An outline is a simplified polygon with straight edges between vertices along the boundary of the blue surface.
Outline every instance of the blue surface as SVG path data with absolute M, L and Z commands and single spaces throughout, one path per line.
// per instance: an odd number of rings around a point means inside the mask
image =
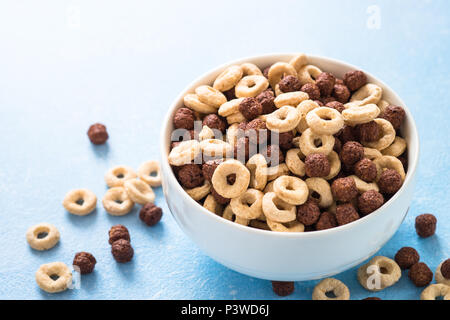
M 160 125 L 169 104 L 188 83 L 211 68 L 230 60 L 245 56 L 273 52 L 303 52 L 333 57 L 357 65 L 382 79 L 401 95 L 416 118 L 422 145 L 416 192 L 409 214 L 397 233 L 379 253 L 391 258 L 400 247 L 407 245 L 417 248 L 422 258 L 434 271 L 439 262 L 450 256 L 449 173 L 450 155 L 448 101 L 450 82 L 450 1 L 230 1 L 223 2 L 199 1 L 10 1 L 0 4 L 0 182 L 0 298 L 19 299 L 267 299 L 278 298 L 272 292 L 270 282 L 247 277 L 227 269 L 207 257 L 181 232 L 169 213 L 161 191 L 157 189 L 157 202 L 165 212 L 160 224 L 152 228 L 146 227 L 137 217 L 138 207 L 126 217 L 113 217 L 107 214 L 99 201 L 96 212 L 86 217 L 72 216 L 64 210 L 61 203 L 66 191 L 83 186 L 94 191 L 100 200 L 106 190 L 102 175 L 113 165 L 126 164 L 136 168 L 142 161 L 158 158 Z M 51 295 L 40 290 L 34 281 L 34 273 L 41 264 L 54 261 L 71 263 L 74 253 L 81 250 L 92 252 L 98 260 L 95 273 L 82 277 L 81 289 Z M 130 264 L 114 263 L 107 240 L 108 228 L 117 223 L 125 224 L 130 230 L 136 256 Z M 52 250 L 40 252 L 30 249 L 25 239 L 26 228 L 44 220 L 60 228 L 61 242 Z M 392 299 L 418 299 L 421 290 L 414 287 L 404 273 L 398 284 L 375 295 Z M 419 239 L 414 230 L 414 217 L 423 212 L 433 212 L 438 218 L 437 235 L 427 239 Z M 107 124 L 110 135 L 108 145 L 95 147 L 90 144 L 85 133 L 90 124 L 98 121 Z M 337 276 L 349 286 L 353 300 L 373 295 L 365 291 L 357 282 L 355 268 Z M 309 299 L 316 281 L 296 283 L 296 292 L 286 299 Z M 378 5 L 381 21 L 378 29 L 367 28 L 367 20 L 375 15 L 369 5 Z

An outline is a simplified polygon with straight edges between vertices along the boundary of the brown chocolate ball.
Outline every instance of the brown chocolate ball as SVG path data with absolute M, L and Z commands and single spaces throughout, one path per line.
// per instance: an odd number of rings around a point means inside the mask
M 231 199 L 227 198 L 224 197 L 217 193 L 215 189 L 212 186 L 211 191 L 211 193 L 217 203 L 221 205 L 225 205 L 229 204 L 229 203 Z
M 381 207 L 384 203 L 384 199 L 381 193 L 378 192 L 374 190 L 370 190 L 365 192 L 358 197 L 358 208 L 360 213 L 364 215 L 370 214 L 371 213 Z
M 273 166 L 278 165 L 284 162 L 285 159 L 283 154 L 278 145 L 269 145 L 261 152 L 260 153 L 264 155 L 268 164 Z M 275 158 L 277 153 L 279 158 Z M 278 163 L 276 163 L 277 161 L 278 159 Z
M 279 145 L 281 149 L 286 150 L 293 148 L 293 141 L 294 135 L 292 131 L 286 131 L 288 132 L 279 133 L 278 135 Z
M 305 168 L 306 174 L 310 177 L 325 177 L 329 175 L 331 167 L 328 159 L 325 155 L 321 154 L 309 154 L 305 159 Z
M 380 117 L 383 118 L 387 120 L 391 123 L 395 130 L 399 129 L 401 126 L 406 116 L 406 114 L 403 108 L 399 106 L 391 105 L 389 105 L 383 112 Z
M 263 69 L 263 73 L 264 77 L 268 78 L 268 73 L 270 69 L 271 66 L 269 66 Z
M 320 100 L 314 100 L 314 102 L 320 106 L 324 106 L 323 102 Z
M 350 177 L 346 177 L 342 178 L 339 178 L 333 181 L 331 188 L 332 193 L 335 200 L 343 202 L 348 202 L 357 197 L 358 193 L 354 179 Z
M 213 174 L 218 165 L 224 161 L 221 159 L 213 159 L 205 162 L 202 166 L 202 173 L 205 179 L 211 181 L 212 177 Z
M 240 161 L 246 163 L 249 158 L 250 146 L 250 142 L 249 137 L 240 137 L 236 142 L 234 146 L 234 158 Z
M 363 300 L 383 300 L 381 298 L 377 297 L 369 297 L 362 299 Z
M 301 92 L 302 91 L 308 94 L 310 100 L 319 100 L 321 96 L 320 97 L 321 93 L 319 88 L 316 84 L 312 83 L 306 83 L 308 84 L 304 84 L 301 88 Z
M 445 279 L 450 279 L 450 259 L 446 259 L 441 265 L 440 272 L 441 270 L 441 273 Z
M 334 75 L 328 72 L 323 72 L 314 80 L 316 80 L 315 84 L 316 84 L 320 91 L 321 95 L 321 97 L 326 97 L 330 96 L 333 90 L 335 83 L 336 79 Z
M 175 114 L 173 120 L 173 122 L 175 129 L 182 128 L 188 130 L 194 129 L 194 125 L 195 117 L 194 113 L 191 109 L 183 107 L 183 108 L 178 109 Z
M 358 136 L 360 141 L 369 142 L 371 142 L 379 140 L 382 135 L 382 130 L 380 126 L 374 121 L 370 121 L 370 122 L 358 125 L 355 130 L 356 130 Z
M 195 164 L 187 164 L 182 166 L 181 166 L 179 170 L 178 171 L 178 180 L 183 187 L 190 189 L 197 187 L 203 184 L 204 180 L 201 167 L 199 165 Z
M 433 277 L 433 273 L 430 269 L 426 264 L 422 262 L 418 262 L 410 267 L 408 274 L 408 276 L 414 284 L 414 285 L 418 287 L 422 287 L 426 286 L 432 281 Z
M 111 252 L 115 260 L 120 263 L 125 263 L 131 261 L 132 258 L 134 254 L 134 251 L 129 241 L 122 239 L 116 240 L 118 241 L 113 242 L 111 248 Z
M 274 293 L 278 295 L 279 296 L 287 296 L 293 293 L 294 291 L 294 282 L 276 281 L 272 281 L 272 286 Z
M 379 178 L 377 183 L 381 193 L 388 194 L 394 194 L 401 188 L 402 184 L 402 179 L 400 175 L 396 170 L 390 169 L 385 169 L 381 174 Z
M 151 226 L 155 225 L 159 222 L 161 218 L 163 213 L 161 208 L 152 203 L 146 203 L 141 209 L 139 213 L 139 217 L 146 225 Z
M 125 226 L 118 224 L 120 225 L 115 225 L 110 228 L 109 233 L 109 244 L 111 244 L 116 241 L 120 239 L 124 239 L 125 240 L 130 241 L 130 235 L 128 230 Z
M 356 91 L 367 83 L 367 78 L 365 74 L 361 71 L 350 71 L 346 73 L 345 73 L 343 81 L 344 81 L 344 83 L 350 91 Z
M 341 141 L 344 144 L 350 141 L 358 141 L 357 136 L 355 128 L 347 125 L 344 125 L 340 132 L 338 132 L 337 136 Z
M 300 82 L 297 77 L 290 75 L 286 75 L 288 76 L 283 77 L 279 83 L 279 88 L 282 92 L 286 93 L 287 92 L 301 91 L 300 90 L 302 86 Z
M 347 165 L 353 165 L 364 157 L 364 150 L 363 146 L 359 143 L 355 141 L 347 141 L 342 147 L 342 149 L 339 155 L 342 162 Z
M 338 101 L 330 101 L 332 102 L 328 102 L 325 106 L 331 108 L 332 108 L 338 111 L 338 112 L 342 113 L 343 110 L 345 110 L 344 104 Z
M 359 215 L 357 211 L 351 203 L 347 203 L 343 204 L 337 205 L 336 210 L 336 219 L 339 226 L 344 225 L 350 223 L 359 219 Z
M 333 90 L 332 95 L 338 102 L 343 103 L 347 103 L 350 97 L 350 90 L 343 84 L 335 84 Z
M 91 142 L 96 145 L 100 145 L 105 143 L 109 137 L 108 132 L 107 134 L 106 126 L 100 123 L 95 123 L 89 127 L 87 134 Z
M 244 98 L 239 105 L 239 110 L 242 114 L 248 121 L 252 120 L 256 118 L 260 115 L 262 114 L 262 106 L 260 102 L 255 98 L 251 97 Z
M 401 269 L 408 269 L 413 265 L 419 262 L 420 258 L 419 254 L 418 253 L 414 248 L 410 247 L 402 247 L 396 254 L 394 258 L 394 259 Z
M 416 217 L 415 222 L 415 227 L 416 231 L 419 236 L 424 238 L 432 236 L 435 232 L 436 230 L 437 220 L 435 216 L 431 214 L 427 213 L 428 214 L 422 214 Z
M 342 143 L 340 139 L 335 137 L 335 142 L 333 148 L 333 149 L 338 155 L 341 152 L 342 148 Z
M 266 142 L 268 138 L 270 133 L 266 126 L 266 123 L 260 119 L 259 120 L 258 118 L 251 121 L 246 124 L 246 130 L 245 128 L 246 133 L 249 138 L 249 142 L 255 144 L 262 144 Z
M 314 200 L 308 200 L 303 204 L 298 206 L 297 209 L 297 219 L 298 221 L 306 226 L 308 226 L 312 225 L 317 222 L 320 216 L 320 210 L 317 204 Z
M 333 228 L 338 226 L 335 216 L 331 213 L 327 211 L 325 211 L 320 215 L 319 219 L 316 224 L 316 230 L 323 230 Z
M 372 182 L 376 179 L 377 175 L 377 168 L 375 164 L 372 160 L 365 158 L 364 158 L 360 160 L 354 165 L 354 172 L 356 176 L 357 176 L 364 181 L 368 182 Z
M 81 274 L 88 274 L 92 272 L 93 272 L 94 268 L 95 268 L 96 260 L 94 256 L 90 253 L 86 252 L 77 252 L 73 260 L 73 264 L 74 266 L 78 266 L 80 270 L 79 270 Z
M 255 97 L 257 98 L 256 99 L 262 106 L 262 114 L 267 114 L 271 113 L 276 110 L 276 107 L 274 103 L 275 96 L 273 91 L 271 89 L 267 89 Z
M 336 101 L 334 97 L 322 97 L 321 100 L 322 104 L 325 105 L 330 104 L 328 103 L 334 102 Z
M 227 99 L 227 101 L 229 101 L 237 98 L 235 94 L 235 89 L 234 87 L 226 91 L 222 92 L 225 96 Z
M 227 127 L 227 123 L 225 119 L 221 117 L 216 114 L 207 114 L 203 119 L 203 120 L 202 124 L 207 126 L 212 129 L 216 129 L 224 133 Z

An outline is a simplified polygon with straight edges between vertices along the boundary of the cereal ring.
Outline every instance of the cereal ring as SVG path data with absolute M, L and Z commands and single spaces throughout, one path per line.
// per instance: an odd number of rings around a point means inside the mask
M 239 81 L 242 77 L 243 75 L 243 71 L 241 67 L 239 66 L 234 65 L 227 68 L 215 79 L 213 86 L 216 89 L 222 92 L 232 89 Z
M 223 207 L 217 202 L 212 194 L 209 194 L 206 198 L 203 204 L 203 207 L 209 211 L 215 214 L 221 216 L 222 214 Z
M 383 256 L 376 256 L 366 264 L 362 266 L 358 269 L 357 276 L 358 280 L 362 286 L 366 289 L 370 291 L 379 291 L 385 288 L 393 285 L 400 279 L 401 275 L 401 270 L 397 263 L 393 260 Z
M 243 218 L 234 214 L 230 205 L 228 205 L 224 210 L 222 216 L 223 218 L 236 223 L 239 224 L 247 226 L 250 222 L 250 220 L 248 219 Z
M 120 187 L 113 187 L 106 192 L 102 200 L 103 205 L 105 210 L 110 214 L 116 216 L 120 216 L 128 214 L 134 206 L 134 202 L 129 198 L 128 194 L 125 189 L 126 188 Z
M 246 119 L 241 112 L 237 112 L 233 114 L 230 114 L 232 115 L 226 117 L 227 123 L 230 125 L 234 123 L 241 123 L 246 121 Z
M 217 108 L 201 102 L 197 94 L 193 94 L 191 93 L 185 95 L 183 100 L 185 106 L 193 110 L 203 114 L 208 114 L 217 112 Z
M 319 134 L 332 135 L 340 131 L 344 125 L 344 121 L 342 116 L 336 109 L 325 107 L 318 107 L 320 108 L 315 108 L 309 112 L 306 117 L 306 121 L 309 126 L 314 133 Z
M 137 173 L 140 179 L 152 187 L 156 187 L 160 186 L 162 182 L 161 180 L 161 176 L 160 165 L 158 161 L 154 160 L 150 160 L 150 161 L 145 162 L 139 166 L 138 171 Z
M 431 284 L 422 291 L 420 299 L 423 300 L 437 300 L 436 298 L 440 297 L 444 300 L 450 300 L 450 286 L 442 284 Z
M 362 194 L 363 193 L 367 191 L 372 190 L 379 192 L 379 188 L 377 184 L 375 182 L 369 183 L 366 182 L 361 179 L 355 175 L 350 175 L 349 177 L 353 178 L 355 182 L 358 192 Z
M 155 199 L 155 195 L 152 189 L 148 184 L 143 181 L 135 179 L 125 181 L 124 187 L 130 199 L 134 202 L 143 205 L 147 203 L 153 203 Z
M 289 173 L 289 169 L 285 163 L 283 163 L 276 166 L 272 166 L 267 168 L 266 174 L 267 176 L 267 180 L 270 181 L 274 180 L 281 176 L 290 174 Z
M 441 268 L 441 267 L 443 263 L 442 261 L 437 268 L 435 274 L 435 279 L 437 283 L 443 284 L 449 286 L 450 286 L 450 279 L 445 278 L 442 273 Z
M 272 88 L 275 88 L 276 84 L 278 84 L 282 78 L 288 75 L 297 76 L 297 72 L 292 65 L 289 64 L 285 62 L 277 62 L 271 66 L 268 72 L 268 80 Z
M 266 219 L 266 222 L 271 231 L 280 232 L 304 232 L 304 225 L 301 223 L 297 221 L 293 221 L 285 223 L 281 223 L 274 221 L 270 219 Z M 254 221 L 256 220 L 251 220 Z
M 330 180 L 337 176 L 339 173 L 341 169 L 341 163 L 340 159 L 338 155 L 335 151 L 331 151 L 327 156 L 328 159 L 330 164 L 330 174 L 329 172 L 328 176 L 324 177 L 325 180 Z
M 210 86 L 206 85 L 201 85 L 195 89 L 195 93 L 197 94 L 199 100 L 203 103 L 213 107 L 218 108 L 223 104 L 227 102 L 227 99 L 223 93 L 216 89 Z
M 33 226 L 28 229 L 26 234 L 26 238 L 28 243 L 33 249 L 41 251 L 50 249 L 54 247 L 59 241 L 60 237 L 60 233 L 56 227 L 48 223 L 40 223 Z
M 276 85 L 274 89 L 275 95 L 276 97 L 282 94 L 283 94 L 283 93 L 280 88 L 278 83 L 277 85 L 276 83 Z
M 305 158 L 300 149 L 299 148 L 295 148 L 287 151 L 285 159 L 285 162 L 290 171 L 294 174 L 298 176 L 304 176 L 305 174 L 305 163 L 301 160 Z
M 377 158 L 373 161 L 377 168 L 377 182 L 381 174 L 384 169 L 392 169 L 398 172 L 404 182 L 406 174 L 404 170 L 403 165 L 399 159 L 395 157 L 391 156 L 384 156 Z
M 237 160 L 229 159 L 221 163 L 217 167 L 214 172 L 211 180 L 214 188 L 217 193 L 223 197 L 228 198 L 234 198 L 238 197 L 246 191 L 248 187 L 250 180 L 250 172 L 242 163 Z M 227 177 L 232 174 L 236 174 L 236 179 L 233 185 L 228 184 Z
M 252 63 L 247 63 L 249 62 L 241 64 L 241 68 L 243 72 L 243 76 L 254 75 L 259 75 L 263 76 L 263 74 L 260 69 L 259 67 Z
M 298 78 L 302 86 L 303 85 L 307 83 L 315 83 L 315 79 L 323 72 L 316 66 L 312 65 L 305 65 L 298 70 Z
M 325 179 L 316 177 L 312 177 L 314 178 L 309 178 L 305 180 L 305 182 L 309 190 L 309 195 L 312 196 L 313 192 L 315 192 L 320 195 L 319 196 L 318 201 L 318 206 L 322 208 L 326 208 L 332 205 L 333 201 L 333 197 L 331 192 L 331 188 L 329 184 Z M 316 198 L 314 197 L 314 199 L 318 199 Z
M 353 106 L 350 104 L 346 104 L 346 109 L 342 111 L 342 116 L 346 124 L 352 126 L 369 122 L 375 119 L 380 113 L 379 108 L 374 104 L 369 104 L 361 106 Z
M 251 220 L 260 217 L 263 212 L 262 209 L 263 194 L 261 191 L 254 189 L 248 189 L 242 194 L 238 197 L 231 199 L 230 204 L 232 211 L 238 216 L 242 218 Z
M 251 97 L 255 97 L 268 88 L 269 84 L 268 80 L 262 75 L 249 75 L 242 78 L 238 83 L 235 88 L 235 93 L 236 97 L 240 98 Z
M 273 186 L 276 196 L 285 202 L 289 204 L 296 205 L 301 205 L 307 201 L 309 192 L 307 184 L 304 181 L 297 177 L 284 175 L 286 176 L 281 176 L 276 179 Z
M 377 158 L 382 156 L 382 154 L 379 150 L 371 148 L 364 147 L 364 157 L 369 159 L 372 160 L 376 159 Z
M 307 65 L 308 61 L 306 54 L 302 53 L 300 53 L 292 58 L 289 62 L 289 64 L 293 66 L 295 70 L 299 71 L 301 67 Z
M 284 106 L 270 114 L 267 115 L 266 120 L 266 125 L 269 130 L 277 131 L 281 133 L 290 131 L 294 129 L 298 124 L 300 120 L 300 116 L 296 108 L 289 106 Z
M 271 220 L 277 222 L 284 223 L 294 221 L 296 218 L 296 209 L 295 205 L 289 204 L 278 198 L 275 192 L 269 192 L 264 194 L 262 202 L 262 209 L 264 214 L 267 218 L 267 220 Z
M 204 125 L 198 136 L 200 142 L 201 141 L 209 139 L 213 139 L 214 137 L 214 133 L 212 129 L 205 125 Z
M 74 215 L 84 216 L 90 213 L 95 209 L 97 202 L 97 198 L 95 194 L 91 191 L 87 189 L 76 189 L 68 192 L 64 198 L 63 203 L 64 208 L 69 212 Z
M 216 139 L 207 139 L 200 142 L 200 147 L 205 157 L 225 157 L 228 155 L 230 155 L 233 150 L 232 146 L 228 143 L 222 140 Z
M 298 110 L 301 118 L 299 123 L 297 127 L 297 130 L 301 133 L 303 133 L 309 127 L 306 120 L 306 117 L 308 113 L 316 108 L 319 108 L 319 105 L 315 102 L 311 100 L 305 100 L 300 103 L 297 107 Z
M 231 100 L 227 102 L 226 102 L 220 106 L 218 110 L 218 114 L 223 117 L 231 116 L 232 115 L 239 112 L 239 107 L 240 103 L 245 99 L 243 98 L 238 98 L 236 99 Z
M 239 130 L 239 125 L 238 123 L 234 123 L 227 129 L 226 136 L 226 140 L 233 148 L 235 144 L 236 144 Z
M 370 142 L 362 142 L 365 147 L 375 148 L 373 149 L 381 150 L 385 149 L 391 145 L 395 139 L 396 134 L 395 130 L 390 122 L 384 119 L 378 118 L 374 120 L 381 128 L 383 133 L 383 135 L 378 141 Z
M 49 293 L 55 293 L 64 291 L 69 288 L 72 284 L 72 274 L 69 268 L 62 262 L 54 262 L 41 265 L 37 271 L 36 270 L 35 278 L 38 285 L 41 289 Z
M 309 128 L 304 131 L 300 138 L 300 148 L 303 154 L 306 156 L 313 153 L 318 153 L 322 154 L 327 155 L 333 150 L 335 138 L 331 135 L 318 135 L 312 132 L 313 131 Z M 320 140 L 321 146 L 317 147 L 315 143 L 318 140 Z
M 249 182 L 250 187 L 259 190 L 263 190 L 267 183 L 267 162 L 264 156 L 260 154 L 256 154 L 251 157 L 248 161 L 246 165 L 250 172 L 250 184 Z
M 390 103 L 385 100 L 381 99 L 377 104 L 377 105 L 379 108 L 381 112 L 382 114 L 388 106 L 391 105 Z
M 327 278 L 319 282 L 314 288 L 312 296 L 312 300 L 350 300 L 350 293 L 348 287 L 342 282 L 336 279 L 332 278 Z M 326 293 L 333 293 L 335 297 L 329 297 Z
M 174 166 L 181 166 L 185 164 L 191 163 L 201 152 L 200 143 L 196 140 L 189 140 L 187 141 L 183 141 L 180 143 L 170 151 L 168 158 L 169 163 Z
M 382 150 L 381 154 L 385 155 L 397 157 L 403 154 L 407 147 L 406 140 L 400 137 L 396 136 L 393 143 L 388 147 Z
M 189 196 L 193 199 L 197 201 L 201 200 L 209 194 L 211 190 L 211 186 L 210 182 L 206 179 L 204 179 L 204 183 L 201 186 L 190 189 L 184 189 Z
M 106 173 L 104 178 L 106 183 L 109 187 L 118 187 L 123 186 L 123 185 L 126 180 L 133 179 L 137 177 L 137 175 L 132 168 L 128 166 L 121 165 L 112 168 Z
M 282 93 L 278 95 L 277 96 L 274 100 L 275 106 L 278 108 L 280 108 L 287 105 L 290 106 L 294 106 L 296 107 L 301 103 L 309 98 L 307 93 L 300 91 L 294 91 L 292 92 Z
M 361 106 L 369 104 L 377 104 L 380 100 L 382 96 L 382 88 L 374 84 L 370 83 L 368 83 L 359 89 L 351 96 L 350 101 L 354 104 Z

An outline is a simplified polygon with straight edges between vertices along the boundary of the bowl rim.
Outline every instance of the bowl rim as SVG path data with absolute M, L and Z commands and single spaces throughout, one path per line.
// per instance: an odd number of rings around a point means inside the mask
M 214 74 L 218 74 L 226 68 L 232 65 L 248 62 L 252 62 L 258 59 L 282 59 L 278 61 L 285 61 L 300 53 L 269 53 L 264 55 L 249 56 L 233 60 L 223 64 L 204 73 L 188 84 L 172 102 L 166 114 L 160 134 L 161 166 L 161 170 L 165 169 L 171 173 L 166 173 L 166 178 L 169 184 L 175 184 L 175 188 L 186 198 L 202 212 L 219 223 L 223 223 L 231 228 L 245 232 L 262 235 L 268 237 L 299 238 L 310 238 L 338 233 L 357 227 L 362 224 L 368 223 L 387 209 L 400 197 L 408 185 L 413 182 L 417 168 L 420 150 L 420 143 L 417 128 L 414 117 L 404 102 L 396 92 L 389 86 L 377 77 L 361 68 L 343 61 L 318 55 L 307 54 L 307 57 L 333 64 L 339 64 L 350 70 L 362 70 L 369 77 L 375 80 L 382 86 L 383 90 L 389 91 L 394 98 L 400 102 L 406 113 L 406 120 L 410 127 L 410 140 L 416 141 L 417 147 L 417 152 L 413 154 L 408 162 L 408 168 L 405 179 L 400 189 L 386 202 L 379 208 L 373 212 L 350 223 L 332 228 L 323 230 L 317 230 L 313 232 L 285 232 L 265 230 L 242 225 L 223 218 L 213 213 L 206 209 L 188 195 L 176 178 L 168 162 L 168 146 L 166 143 L 166 132 L 171 124 L 173 111 L 178 108 L 185 95 L 193 90 L 192 88 L 206 78 Z

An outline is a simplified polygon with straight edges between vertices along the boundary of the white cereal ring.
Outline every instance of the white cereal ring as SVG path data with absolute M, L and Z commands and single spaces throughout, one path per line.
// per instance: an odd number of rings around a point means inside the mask
M 348 288 L 344 283 L 339 280 L 332 278 L 327 278 L 319 282 L 314 288 L 312 296 L 312 300 L 350 300 L 350 292 Z M 333 298 L 326 295 L 331 292 L 335 295 Z
M 195 89 L 195 93 L 197 94 L 199 100 L 203 103 L 213 107 L 218 108 L 227 101 L 227 99 L 223 93 L 216 89 L 210 86 L 206 85 L 201 85 Z
M 285 162 L 290 171 L 294 174 L 298 176 L 304 176 L 305 174 L 305 163 L 303 162 L 304 156 L 299 148 L 294 148 L 287 151 L 285 159 Z
M 267 219 L 267 220 L 271 220 L 277 222 L 283 223 L 290 222 L 296 220 L 296 209 L 295 205 L 288 204 L 276 196 L 275 192 L 269 192 L 264 194 L 262 204 L 262 208 L 263 212 Z
M 435 273 L 435 279 L 437 283 L 443 284 L 449 286 L 450 286 L 450 279 L 445 278 L 442 273 L 441 269 L 443 262 L 441 262 L 438 266 Z
M 300 120 L 300 116 L 296 108 L 289 106 L 284 106 L 279 109 L 267 115 L 266 120 L 266 125 L 269 130 L 277 131 L 281 133 L 290 131 L 294 129 L 298 124 Z
M 332 150 L 327 156 L 328 159 L 330 164 L 330 172 L 328 176 L 324 177 L 325 180 L 330 180 L 337 176 L 339 173 L 341 169 L 341 163 L 340 159 L 338 155 L 335 151 Z
M 247 226 L 250 222 L 250 220 L 248 219 L 243 218 L 234 214 L 230 205 L 227 205 L 223 212 L 222 216 L 223 218 L 236 223 L 239 224 Z
M 304 92 L 300 91 L 292 91 L 294 92 L 281 93 L 274 98 L 274 103 L 277 108 L 280 108 L 287 105 L 296 107 L 301 103 L 309 98 L 308 94 Z
M 232 89 L 239 81 L 242 77 L 243 75 L 243 71 L 241 67 L 239 66 L 234 65 L 227 68 L 215 79 L 213 86 L 216 89 L 222 92 Z
M 297 127 L 297 130 L 301 133 L 302 133 L 307 129 L 309 128 L 308 124 L 306 120 L 306 117 L 308 113 L 316 108 L 319 108 L 319 105 L 315 102 L 311 100 L 304 100 L 306 101 L 302 101 L 297 107 L 298 112 L 299 110 L 300 117 L 300 121 Z
M 369 159 L 372 160 L 376 159 L 377 158 L 382 156 L 383 155 L 379 150 L 371 148 L 365 147 L 364 148 L 364 157 Z
M 143 205 L 147 203 L 153 203 L 155 199 L 155 195 L 152 189 L 148 184 L 141 180 L 136 179 L 127 180 L 124 184 L 124 187 L 130 199 L 134 202 Z
M 231 199 L 230 204 L 231 208 L 235 215 L 245 219 L 255 219 L 261 216 L 263 212 L 262 209 L 263 193 L 258 189 L 248 189 L 242 194 L 238 197 Z
M 216 139 L 207 139 L 200 142 L 200 147 L 205 157 L 220 157 L 224 158 L 228 155 L 230 155 L 233 150 L 232 146 L 228 143 L 222 140 Z
M 355 92 L 350 98 L 350 102 L 361 106 L 369 104 L 376 104 L 380 101 L 383 92 L 381 87 L 371 83 L 368 83 L 362 87 Z
M 305 65 L 299 69 L 298 72 L 298 78 L 302 86 L 303 85 L 309 83 L 315 83 L 315 79 L 323 72 L 317 66 L 311 65 Z
M 305 180 L 305 182 L 309 190 L 309 194 L 315 192 L 320 195 L 319 196 L 318 202 L 318 206 L 322 208 L 327 208 L 331 206 L 333 202 L 333 198 L 330 185 L 329 184 L 325 179 L 316 177 L 312 177 L 314 178 L 309 178 Z
M 301 69 L 300 68 L 308 64 L 308 59 L 306 55 L 307 54 L 301 53 L 292 58 L 289 62 L 289 64 L 291 64 L 297 72 Z
M 306 121 L 308 125 L 314 133 L 319 134 L 332 135 L 340 131 L 344 125 L 344 121 L 343 117 L 340 112 L 333 108 L 325 107 L 314 108 L 314 109 L 307 113 L 306 117 Z
M 357 277 L 360 284 L 366 289 L 370 291 L 379 291 L 385 288 L 393 285 L 400 279 L 401 275 L 401 270 L 397 263 L 393 260 L 383 256 L 377 256 L 372 259 L 366 264 L 360 267 L 357 272 Z
M 357 190 L 361 194 L 365 192 L 370 190 L 379 191 L 379 189 L 378 185 L 374 182 L 369 183 L 364 181 L 355 175 L 350 175 L 349 177 L 353 178 L 355 182 Z
M 154 160 L 150 160 L 150 161 L 145 162 L 139 166 L 138 171 L 137 173 L 140 179 L 148 184 L 152 187 L 156 187 L 160 186 L 162 182 L 161 180 L 161 176 L 160 165 L 158 161 Z
M 397 157 L 403 154 L 406 149 L 407 145 L 406 140 L 398 136 L 396 136 L 393 143 L 388 147 L 382 150 L 381 152 L 383 155 L 387 155 Z
M 66 210 L 71 213 L 77 215 L 82 216 L 86 215 L 90 213 L 95 209 L 97 202 L 97 198 L 95 194 L 91 191 L 87 189 L 75 189 L 77 190 L 72 190 L 67 193 L 63 201 L 63 205 Z
M 233 123 L 233 124 L 229 126 L 226 132 L 226 140 L 233 148 L 236 143 L 238 135 L 239 129 L 239 123 Z
M 170 151 L 168 158 L 170 164 L 174 166 L 179 166 L 190 163 L 201 153 L 201 149 L 200 144 L 197 140 L 187 140 L 189 141 L 184 141 L 179 144 Z
M 353 106 L 350 104 L 346 104 L 347 108 L 342 111 L 342 116 L 346 124 L 352 126 L 369 122 L 375 119 L 380 113 L 380 111 L 376 104 L 368 104 L 360 106 Z
M 240 98 L 251 97 L 255 97 L 268 88 L 269 84 L 268 80 L 262 75 L 249 75 L 242 78 L 238 83 L 235 88 L 235 93 L 236 97 Z
M 395 139 L 396 134 L 395 130 L 390 122 L 384 119 L 378 118 L 374 120 L 378 125 L 379 125 L 382 130 L 382 136 L 379 140 L 372 142 L 363 142 L 363 146 L 373 148 L 379 150 L 383 150 L 390 146 L 394 141 Z
M 381 112 L 382 114 L 388 106 L 391 105 L 388 101 L 381 99 L 377 104 L 377 105 L 379 108 Z
M 276 179 L 281 176 L 286 175 L 288 175 L 290 171 L 286 164 L 287 163 L 281 163 L 280 165 L 268 167 L 266 171 L 267 179 L 269 181 L 275 180 Z
M 102 200 L 103 205 L 105 210 L 110 214 L 116 216 L 122 216 L 128 214 L 134 206 L 134 202 L 130 198 L 128 194 L 125 189 L 126 188 L 120 187 L 113 187 L 106 192 Z
M 237 160 L 229 159 L 219 164 L 219 165 L 215 170 L 212 177 L 211 181 L 214 188 L 217 193 L 223 197 L 228 198 L 234 198 L 238 197 L 246 191 L 250 182 L 250 172 L 242 163 Z M 232 174 L 236 174 L 236 179 L 233 185 L 228 184 L 227 177 Z
M 276 196 L 285 202 L 289 204 L 296 205 L 301 205 L 307 201 L 309 192 L 307 184 L 304 181 L 297 177 L 284 175 L 277 178 L 274 182 L 273 188 Z
M 211 183 L 207 180 L 205 178 L 203 185 L 190 189 L 184 189 L 187 194 L 193 199 L 197 201 L 201 200 L 209 194 L 211 190 Z
M 263 190 L 267 183 L 267 162 L 264 156 L 260 154 L 254 154 L 248 161 L 246 165 L 250 172 L 250 182 L 249 187 L 259 190 Z
M 227 102 L 226 102 L 219 107 L 218 114 L 223 117 L 231 116 L 231 115 L 236 113 L 239 112 L 239 107 L 240 103 L 245 99 L 243 98 L 236 98 L 238 99 L 233 99 Z
M 254 75 L 263 75 L 263 74 L 259 67 L 252 63 L 247 63 L 249 62 L 241 64 L 241 68 L 243 72 L 243 76 Z
M 271 66 L 268 72 L 268 78 L 271 88 L 275 88 L 276 84 L 278 84 L 282 78 L 288 75 L 297 76 L 297 72 L 293 66 L 285 62 L 277 62 Z
M 271 231 L 280 232 L 304 232 L 304 225 L 301 223 L 297 221 L 293 221 L 285 223 L 281 223 L 274 221 L 270 219 L 266 219 L 266 222 Z
M 123 165 L 119 165 L 114 167 L 107 171 L 104 178 L 106 183 L 109 187 L 116 187 L 123 186 L 123 185 L 126 180 L 133 179 L 137 177 L 137 175 L 133 169 L 131 167 Z
M 204 125 L 198 135 L 198 140 L 201 141 L 209 139 L 213 139 L 214 137 L 214 131 L 210 128 L 208 126 Z
M 450 286 L 442 284 L 431 284 L 422 291 L 420 299 L 423 300 L 437 300 L 437 298 L 442 297 L 443 300 L 450 300 Z
M 213 213 L 217 215 L 221 216 L 222 214 L 223 207 L 218 203 L 217 202 L 212 194 L 209 194 L 204 201 L 203 206 L 204 208 Z
M 383 156 L 373 160 L 373 161 L 377 168 L 377 182 L 381 174 L 384 169 L 392 169 L 398 172 L 400 175 L 403 181 L 404 181 L 406 175 L 404 169 L 402 162 L 397 158 L 392 156 Z
M 208 114 L 217 112 L 217 108 L 201 102 L 197 94 L 190 93 L 185 95 L 183 100 L 185 106 L 193 110 L 203 114 Z
M 70 270 L 67 265 L 62 262 L 54 262 L 41 265 L 35 274 L 35 278 L 38 285 L 41 289 L 49 293 L 55 293 L 64 291 L 69 288 L 72 284 L 72 274 Z
M 53 248 L 59 241 L 60 237 L 60 233 L 56 227 L 48 223 L 40 223 L 31 227 L 27 230 L 26 237 L 27 241 L 32 248 L 39 251 L 46 250 Z
M 230 125 L 234 123 L 241 123 L 246 121 L 246 119 L 241 112 L 237 111 L 239 112 L 234 113 L 229 116 L 226 117 L 227 123 Z
M 304 131 L 300 138 L 300 148 L 303 154 L 306 156 L 313 153 L 318 153 L 322 154 L 327 155 L 333 150 L 335 140 L 332 135 L 320 135 L 313 133 L 311 129 L 309 128 Z M 318 147 L 315 145 L 316 141 L 320 141 L 321 145 Z

